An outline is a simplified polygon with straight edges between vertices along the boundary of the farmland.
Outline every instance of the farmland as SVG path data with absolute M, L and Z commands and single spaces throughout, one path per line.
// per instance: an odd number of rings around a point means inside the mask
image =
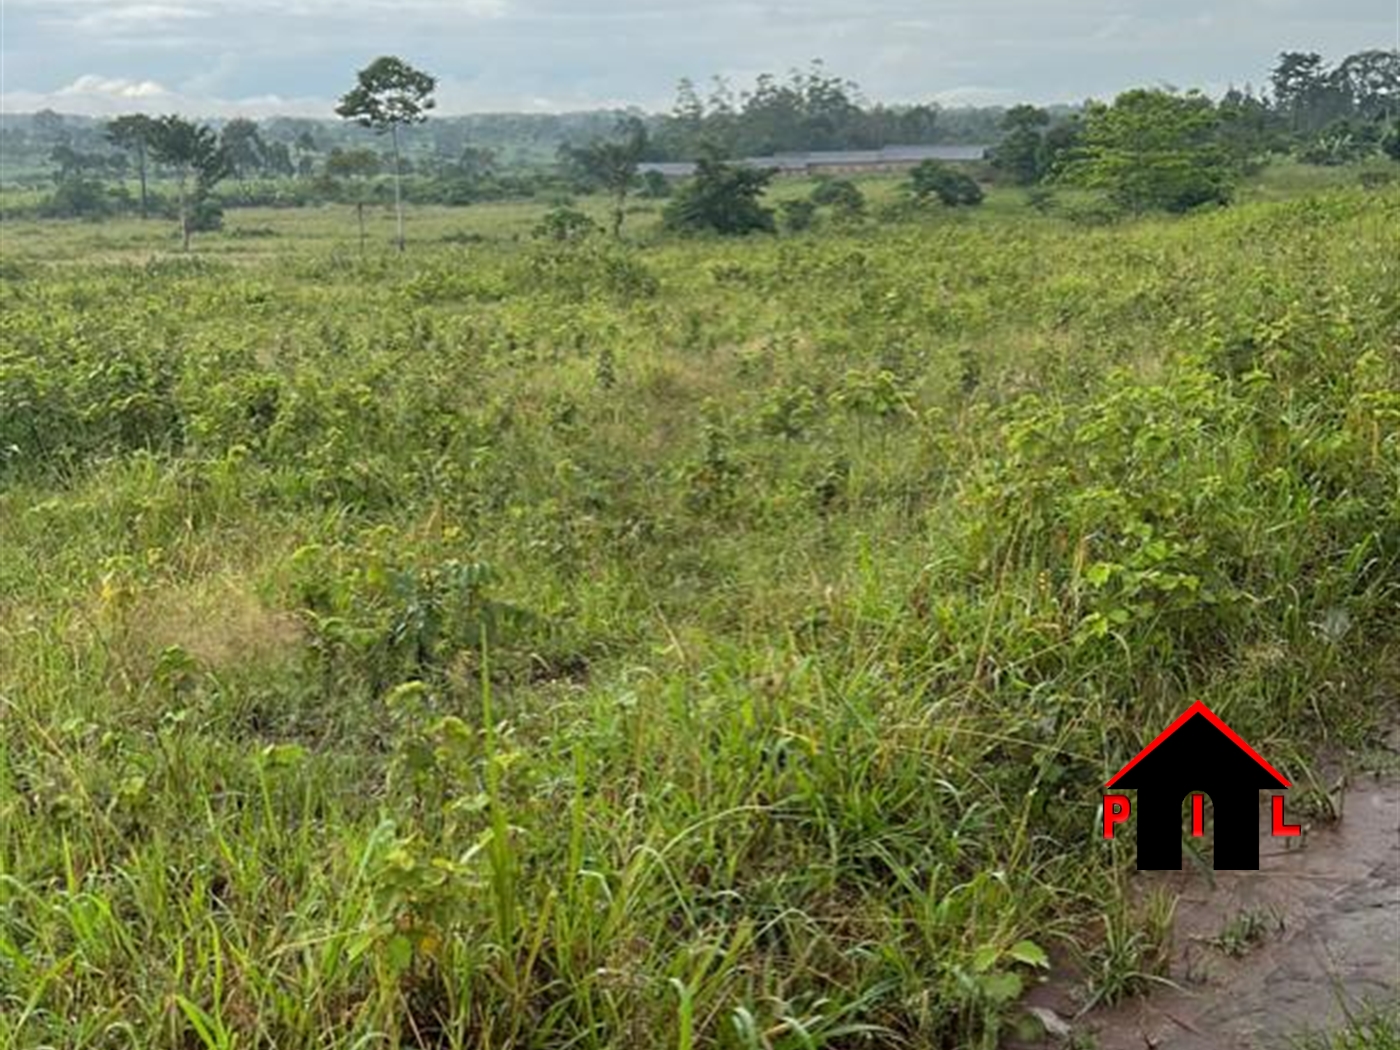
M 976 214 L 897 213 L 780 237 L 679 240 L 658 232 L 652 205 L 628 217 L 627 243 L 535 239 L 536 204 L 414 212 L 405 256 L 388 251 L 391 219 L 376 212 L 370 252 L 357 253 L 351 208 L 237 212 L 182 257 L 167 222 L 7 223 L 0 280 L 0 1046 L 98 1048 L 990 1046 L 1014 1022 L 1021 993 L 1055 957 L 1074 960 L 1089 998 L 1108 1003 L 1144 989 L 1163 962 L 1171 902 L 1132 894 L 1132 837 L 1103 840 L 1095 822 L 1103 782 L 1191 700 L 1203 700 L 1306 787 L 1321 749 L 1363 754 L 1395 716 L 1400 671 L 1400 187 L 1291 186 L 1270 174 L 1231 209 L 1102 225 L 1035 211 L 1004 190 Z

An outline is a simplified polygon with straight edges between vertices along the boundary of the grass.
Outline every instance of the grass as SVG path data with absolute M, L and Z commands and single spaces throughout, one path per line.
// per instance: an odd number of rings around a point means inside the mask
M 1334 1034 L 1309 1034 L 1295 1040 L 1293 1044 L 1301 1050 L 1398 1050 L 1400 1046 L 1400 1007 L 1381 1008 L 1374 1006 L 1358 1012 L 1350 1018 L 1346 1026 Z
M 1158 973 L 1170 906 L 1128 904 L 1131 835 L 1105 842 L 1093 828 L 1102 782 L 1192 699 L 1203 699 L 1285 771 L 1304 769 L 1319 742 L 1365 747 L 1395 699 L 1400 494 L 1400 194 L 1338 189 L 1178 220 L 1092 228 L 995 198 L 984 212 L 732 243 L 666 241 L 637 216 L 631 246 L 534 244 L 524 206 L 413 213 L 409 255 L 357 255 L 348 211 L 238 212 L 188 260 L 172 253 L 165 224 L 6 225 L 0 306 L 0 1045 L 23 1047 L 801 1047 L 993 1045 L 1054 944 L 1076 946 L 1102 1000 L 1143 990 Z

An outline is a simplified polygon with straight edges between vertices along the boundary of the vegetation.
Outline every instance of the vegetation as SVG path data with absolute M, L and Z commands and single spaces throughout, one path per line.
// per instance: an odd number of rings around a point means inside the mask
M 1202 205 L 1228 203 L 1235 175 L 1217 136 L 1219 117 L 1210 100 L 1198 94 L 1179 95 L 1156 89 L 1138 89 L 1121 94 L 1112 105 L 1094 104 L 1086 113 L 1081 143 L 1064 173 L 1066 178 L 1091 188 L 1104 190 L 1115 203 L 1136 213 L 1152 209 L 1182 212 Z
M 755 232 L 774 232 L 776 228 L 773 211 L 759 202 L 773 175 L 773 171 L 728 164 L 708 155 L 698 162 L 695 174 L 665 207 L 664 222 L 669 230 L 684 233 L 711 232 L 724 235 L 742 235 Z
M 392 141 L 394 202 L 398 226 L 398 250 L 403 253 L 405 247 L 403 205 L 401 189 L 402 161 L 399 137 L 401 128 L 424 122 L 435 103 L 431 96 L 436 86 L 436 79 L 393 56 L 382 56 L 357 73 L 357 85 L 342 98 L 336 110 L 337 114 L 377 133 L 389 132 Z
M 221 210 L 210 199 L 211 190 L 231 172 L 228 156 L 222 148 L 215 133 L 206 125 L 197 125 L 173 114 L 154 121 L 149 146 L 152 157 L 172 168 L 176 175 L 178 212 L 183 249 L 189 252 L 191 231 L 218 228 Z
M 1035 211 L 994 187 L 980 209 L 916 209 L 882 223 L 896 182 L 863 184 L 872 216 L 794 238 L 671 238 L 639 217 L 628 245 L 587 229 L 610 203 L 584 199 L 520 240 L 546 209 L 507 204 L 424 214 L 422 251 L 400 260 L 376 232 L 360 259 L 343 209 L 241 213 L 190 257 L 162 254 L 154 223 L 8 225 L 0 298 L 0 1046 L 73 1048 L 572 1047 L 992 1046 L 1056 947 L 1077 957 L 1087 1001 L 1109 1001 L 1160 980 L 1171 909 L 1129 895 L 1132 839 L 1091 833 L 1102 782 L 1191 700 L 1203 699 L 1290 775 L 1302 777 L 1317 740 L 1360 745 L 1392 713 L 1400 681 L 1399 188 L 1293 165 L 1239 188 L 1233 208 L 1096 228 Z M 763 173 L 714 161 L 665 208 L 677 228 L 770 228 Z M 1376 1021 L 1330 1045 L 1385 1046 L 1395 1026 Z M 772 186 L 774 199 L 810 198 L 810 186 Z
M 935 199 L 947 207 L 969 207 L 981 204 L 984 198 L 983 190 L 972 177 L 945 164 L 931 160 L 922 162 L 912 170 L 909 181 L 910 191 L 916 201 L 923 203 Z
M 647 149 L 647 133 L 643 122 L 634 118 L 623 122 L 619 126 L 620 138 L 613 140 L 598 140 L 583 148 L 563 147 L 561 152 L 565 163 L 574 169 L 576 179 L 585 189 L 605 192 L 612 200 L 612 216 L 611 229 L 614 237 L 620 238 L 626 211 L 626 199 L 638 180 L 638 166 Z

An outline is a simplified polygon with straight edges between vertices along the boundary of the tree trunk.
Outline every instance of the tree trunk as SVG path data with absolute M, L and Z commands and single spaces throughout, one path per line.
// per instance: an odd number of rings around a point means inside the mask
M 143 220 L 148 218 L 147 160 L 145 147 L 144 143 L 138 143 L 137 154 L 140 185 L 140 215 Z
M 615 239 L 621 240 L 621 231 L 625 216 L 624 212 L 626 192 L 625 190 L 617 194 L 614 204 L 613 229 L 613 235 Z
M 392 124 L 391 131 L 394 154 L 394 180 L 395 202 L 397 221 L 397 238 L 398 250 L 402 253 L 405 249 L 404 219 L 400 185 L 401 179 L 401 164 L 398 131 L 398 124 Z
M 359 231 L 359 237 L 360 255 L 364 258 L 366 247 L 366 237 L 364 217 L 364 201 L 361 199 L 356 202 Z
M 186 190 L 187 174 L 182 171 L 179 182 L 179 208 L 183 248 L 186 253 L 190 251 L 190 220 L 187 194 Z

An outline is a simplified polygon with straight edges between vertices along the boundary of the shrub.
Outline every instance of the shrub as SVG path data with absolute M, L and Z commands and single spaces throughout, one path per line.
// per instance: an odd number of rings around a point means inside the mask
M 536 238 L 562 243 L 579 240 L 601 231 L 599 225 L 582 212 L 566 205 L 554 208 L 543 216 L 532 232 Z
M 663 212 L 663 223 L 668 230 L 684 233 L 712 232 L 724 235 L 742 235 L 755 232 L 775 232 L 774 212 L 758 203 L 773 175 L 773 171 L 729 165 L 713 157 L 699 160 L 696 175 L 682 187 Z
M 817 211 L 817 206 L 812 200 L 806 199 L 785 200 L 779 205 L 781 222 L 784 229 L 790 232 L 799 232 L 811 228 L 815 222 Z
M 816 205 L 830 207 L 840 215 L 851 217 L 863 214 L 866 204 L 865 197 L 857 186 L 850 180 L 823 178 L 812 191 L 810 199 Z
M 909 187 L 915 199 L 924 203 L 934 196 L 945 206 L 951 207 L 974 206 L 981 204 L 984 198 L 983 192 L 978 184 L 972 177 L 937 161 L 927 160 L 911 171 Z

